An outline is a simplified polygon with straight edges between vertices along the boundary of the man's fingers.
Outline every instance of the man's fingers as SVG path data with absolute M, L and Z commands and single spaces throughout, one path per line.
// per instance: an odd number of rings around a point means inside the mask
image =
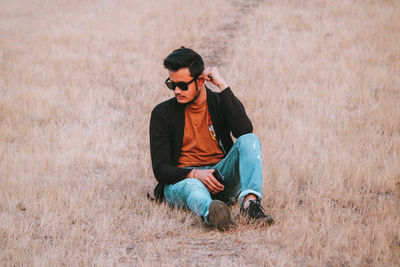
M 224 189 L 224 185 L 223 185 L 216 179 L 212 173 L 213 173 L 214 171 L 214 169 L 212 169 L 212 172 L 210 178 L 210 179 L 215 186 L 218 190 L 219 191 L 225 190 Z
M 216 185 L 211 181 L 210 181 L 206 184 L 209 186 L 207 186 L 210 190 L 214 192 L 218 192 L 220 191 Z
M 212 77 L 211 74 L 205 74 L 207 75 L 203 75 L 203 78 L 207 81 L 212 81 Z
M 219 192 L 223 190 L 224 188 L 224 186 L 218 182 L 212 174 L 210 174 L 207 178 L 207 187 L 213 191 L 214 191 L 214 194 Z
M 209 68 L 206 68 L 203 72 L 201 76 L 207 81 L 212 81 L 213 79 L 213 68 L 207 67 Z
M 215 194 L 223 190 L 224 188 L 224 186 L 220 184 L 212 174 L 215 170 L 216 169 L 207 169 L 205 170 L 201 170 L 200 173 L 202 173 L 202 177 L 201 180 L 208 190 L 209 191 L 213 194 Z
M 211 191 L 211 192 L 215 190 L 214 186 L 211 181 L 212 180 L 208 179 L 208 176 L 203 182 L 209 191 Z
M 219 190 L 220 191 L 222 191 L 224 189 L 224 185 L 222 185 L 213 175 L 212 180 L 214 184 Z
M 215 194 L 219 192 L 219 191 L 216 190 L 209 187 L 206 188 L 213 194 Z

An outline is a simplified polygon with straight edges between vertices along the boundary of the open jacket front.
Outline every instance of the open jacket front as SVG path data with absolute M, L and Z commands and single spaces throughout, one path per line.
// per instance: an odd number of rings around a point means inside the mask
M 191 170 L 177 167 L 183 141 L 184 134 L 185 114 L 186 104 L 179 104 L 175 97 L 156 105 L 151 114 L 150 127 L 150 143 L 152 166 L 155 177 L 159 183 L 154 190 L 154 194 L 159 201 L 163 199 L 164 184 L 175 184 L 184 179 Z M 208 109 L 219 144 L 226 155 L 233 145 L 231 134 L 236 138 L 248 133 L 251 133 L 253 129 L 252 124 L 247 115 L 244 107 L 240 100 L 234 96 L 232 91 L 229 87 L 219 93 L 214 92 L 207 88 L 207 99 Z

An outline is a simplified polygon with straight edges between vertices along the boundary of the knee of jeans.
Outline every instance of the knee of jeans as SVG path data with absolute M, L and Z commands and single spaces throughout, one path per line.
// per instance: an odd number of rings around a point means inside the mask
M 210 195 L 208 191 L 209 190 L 194 190 L 190 192 L 188 196 L 188 200 L 189 202 L 193 201 L 198 202 L 196 201 L 206 200 L 212 197 Z
M 195 185 L 201 184 L 203 183 L 199 180 L 195 178 L 187 178 L 183 180 L 188 184 L 193 185 Z
M 200 180 L 193 178 L 189 178 L 186 184 L 187 188 L 186 186 L 187 197 L 191 199 L 201 199 L 205 197 L 209 197 L 209 192 L 206 187 Z
M 190 187 L 187 189 L 191 189 L 188 191 L 192 191 L 196 189 L 196 188 L 203 189 L 205 188 L 205 185 L 199 180 L 195 178 L 186 178 L 185 181 L 185 187 Z
M 236 142 L 240 142 L 238 144 L 241 146 L 245 146 L 245 147 L 249 146 L 253 146 L 255 149 L 260 147 L 260 142 L 258 138 L 255 134 L 249 133 L 250 134 L 246 134 L 239 137 Z

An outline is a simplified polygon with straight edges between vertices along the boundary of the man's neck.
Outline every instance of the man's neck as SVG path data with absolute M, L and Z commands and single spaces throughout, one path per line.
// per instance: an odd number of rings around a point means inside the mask
M 199 95 L 195 101 L 191 102 L 188 106 L 191 108 L 195 108 L 200 107 L 204 105 L 207 99 L 207 95 L 205 86 L 204 85 L 201 87 L 199 87 Z

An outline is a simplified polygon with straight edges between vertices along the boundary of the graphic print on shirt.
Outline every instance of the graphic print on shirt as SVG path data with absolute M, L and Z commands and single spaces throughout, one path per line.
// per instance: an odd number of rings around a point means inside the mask
M 208 128 L 212 139 L 216 141 L 217 141 L 217 139 L 214 129 L 210 115 L 209 113 L 208 116 Z

